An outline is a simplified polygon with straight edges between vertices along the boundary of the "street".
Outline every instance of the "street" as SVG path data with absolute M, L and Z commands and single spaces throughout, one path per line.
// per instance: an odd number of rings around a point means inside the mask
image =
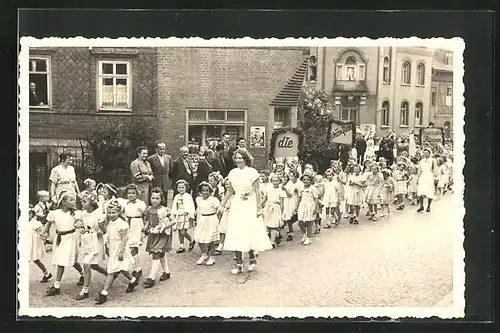
M 461 223 L 454 220 L 452 213 L 455 205 L 451 193 L 433 203 L 432 212 L 420 214 L 416 213 L 417 207 L 407 204 L 404 212 L 394 211 L 390 217 L 375 222 L 367 220 L 362 209 L 360 225 L 351 225 L 344 219 L 338 228 L 323 229 L 320 234 L 313 236 L 311 246 L 301 245 L 297 224 L 294 240 L 290 242 L 283 241 L 278 248 L 260 254 L 256 271 L 250 273 L 248 281 L 243 284 L 237 283 L 237 278 L 228 273 L 234 263 L 231 252 L 217 257 L 213 267 L 197 266 L 195 262 L 199 256 L 198 246 L 191 252 L 167 255 L 172 276 L 170 280 L 159 282 L 152 289 L 145 289 L 141 284 L 149 273 L 150 257 L 142 251 L 140 260 L 144 275 L 139 286 L 133 294 L 125 294 L 126 280 L 122 275 L 118 278 L 109 293 L 108 302 L 101 306 L 114 307 L 134 306 L 177 307 L 289 307 L 294 306 L 317 307 L 424 307 L 433 306 L 452 290 L 453 223 Z M 80 288 L 75 285 L 79 277 L 73 268 L 67 268 L 61 284 L 61 294 L 55 297 L 45 297 L 45 291 L 52 283 L 41 284 L 37 282 L 43 275 L 34 264 L 30 263 L 30 307 L 84 307 L 95 306 L 93 299 L 103 286 L 105 277 L 93 271 L 89 299 L 82 301 L 73 300 Z M 43 260 L 54 276 L 55 268 L 49 265 L 51 252 Z M 178 241 L 175 236 L 173 247 L 177 248 Z

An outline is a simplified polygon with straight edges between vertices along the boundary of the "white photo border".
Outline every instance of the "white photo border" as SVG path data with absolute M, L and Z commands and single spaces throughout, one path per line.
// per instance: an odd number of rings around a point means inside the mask
M 221 317 L 226 318 L 239 317 L 308 318 L 359 318 L 389 317 L 393 319 L 406 318 L 423 318 L 438 317 L 444 319 L 463 318 L 465 314 L 465 261 L 463 219 L 465 215 L 464 198 L 465 185 L 463 171 L 465 163 L 465 150 L 464 118 L 465 114 L 464 95 L 465 90 L 463 53 L 465 49 L 465 44 L 462 38 L 385 38 L 378 39 L 360 38 L 292 38 L 278 39 L 274 38 L 258 39 L 247 37 L 237 39 L 219 38 L 209 39 L 197 38 L 100 38 L 88 39 L 83 37 L 67 38 L 59 38 L 55 37 L 39 39 L 31 37 L 22 37 L 20 41 L 19 66 L 19 126 L 18 130 L 20 163 L 18 171 L 19 183 L 19 194 L 18 201 L 22 207 L 18 222 L 19 237 L 18 244 L 18 316 L 38 317 L 49 316 L 60 318 L 71 316 L 81 317 L 132 318 L 144 317 L 153 318 Z M 406 307 L 392 308 L 384 307 L 334 308 L 294 307 L 214 308 L 198 307 L 194 308 L 174 307 L 102 307 L 74 308 L 68 307 L 46 308 L 29 308 L 29 273 L 27 226 L 28 213 L 25 207 L 29 201 L 29 92 L 27 88 L 29 84 L 29 47 L 36 47 L 243 47 L 299 47 L 358 46 L 399 46 L 423 46 L 453 50 L 453 101 L 454 111 L 453 115 L 454 165 L 454 188 L 453 199 L 456 206 L 451 217 L 456 221 L 453 233 L 453 300 L 451 305 L 444 307 Z

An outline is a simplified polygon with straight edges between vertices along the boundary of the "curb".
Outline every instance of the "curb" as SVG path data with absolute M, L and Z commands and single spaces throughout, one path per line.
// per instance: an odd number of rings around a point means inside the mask
M 452 291 L 447 294 L 439 301 L 433 306 L 435 307 L 447 307 L 452 306 L 453 302 L 453 291 Z

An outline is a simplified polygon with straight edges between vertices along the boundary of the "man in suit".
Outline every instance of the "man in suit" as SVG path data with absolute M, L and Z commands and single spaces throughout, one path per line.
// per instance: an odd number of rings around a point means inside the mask
M 156 154 L 149 156 L 147 160 L 150 164 L 152 169 L 154 178 L 152 182 L 152 186 L 161 188 L 163 190 L 165 201 L 166 206 L 168 202 L 168 191 L 172 186 L 172 182 L 169 174 L 172 169 L 173 165 L 172 157 L 166 153 L 166 144 L 163 142 L 156 142 Z
M 219 172 L 224 178 L 227 177 L 225 161 L 224 156 L 224 144 L 222 143 L 218 143 L 215 148 L 215 152 L 214 157 L 210 162 L 212 166 L 212 170 L 215 172 Z
M 364 160 L 364 156 L 366 151 L 367 145 L 366 141 L 362 134 L 361 133 L 357 133 L 356 141 L 355 142 L 355 146 L 357 153 L 357 160 L 359 164 L 363 164 Z
M 189 186 L 188 192 L 191 193 L 193 184 L 193 171 L 191 167 L 191 162 L 189 159 L 189 151 L 188 147 L 184 146 L 180 148 L 180 156 L 176 159 L 173 162 L 172 168 L 170 174 L 170 179 L 172 180 L 174 189 L 174 195 L 178 193 L 175 184 L 177 181 L 182 179 L 188 182 Z

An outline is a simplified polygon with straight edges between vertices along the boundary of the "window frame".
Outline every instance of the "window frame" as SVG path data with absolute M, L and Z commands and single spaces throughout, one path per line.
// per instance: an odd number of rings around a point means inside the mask
M 411 66 L 412 68 L 410 61 L 404 61 L 401 68 L 401 84 L 404 85 L 411 85 Z M 404 73 L 407 72 L 406 78 L 407 76 L 407 81 L 405 81 L 405 77 Z M 405 65 L 406 66 L 408 67 L 406 71 L 405 69 Z
M 445 98 L 445 107 L 452 107 L 453 105 L 453 88 L 452 86 L 448 86 L 446 87 Z M 448 96 L 448 91 L 450 91 L 450 93 Z
M 189 125 L 198 126 L 212 126 L 216 125 L 222 127 L 224 132 L 227 126 L 239 126 L 243 128 L 243 137 L 247 138 L 248 113 L 248 109 L 237 109 L 215 108 L 187 108 L 185 116 L 186 116 L 185 127 L 185 138 L 186 146 L 189 142 Z M 212 121 L 208 119 L 209 111 L 225 111 L 225 121 Z M 189 111 L 205 111 L 205 120 L 189 120 Z M 244 116 L 243 121 L 228 121 L 228 112 L 243 112 Z M 202 144 L 204 139 L 202 133 Z
M 416 86 L 422 87 L 425 86 L 425 64 L 420 62 L 420 63 L 417 64 L 416 71 Z M 418 70 L 421 69 L 421 72 Z M 420 77 L 421 81 L 419 79 Z
M 341 120 L 348 121 L 353 121 L 352 118 L 352 113 L 354 112 L 356 116 L 355 123 L 357 125 L 359 125 L 360 122 L 359 117 L 359 108 L 355 107 L 351 106 L 353 107 L 341 107 L 340 114 L 340 116 Z M 346 119 L 343 117 L 343 113 L 344 111 L 348 111 L 348 119 Z
M 382 82 L 385 84 L 390 84 L 390 60 L 388 56 L 383 57 L 383 61 Z M 387 72 L 387 78 L 386 75 L 386 70 Z M 387 64 L 386 62 L 387 59 Z
M 358 72 L 359 76 L 358 80 L 361 81 L 365 81 L 366 74 L 365 76 L 366 67 L 365 64 L 359 64 L 358 67 Z
M 132 61 L 127 59 L 98 59 L 97 66 L 97 110 L 107 112 L 131 112 L 132 110 L 133 80 L 132 76 Z M 116 79 L 127 79 L 127 99 L 128 107 L 116 107 L 104 106 L 102 105 L 103 97 L 103 78 L 113 78 L 113 103 L 116 104 Z M 115 74 L 117 64 L 126 64 L 127 68 L 127 74 Z M 102 73 L 102 68 L 103 64 L 113 64 L 113 74 L 106 74 Z
M 51 57 L 44 55 L 34 55 L 29 57 L 28 61 L 35 60 L 46 60 L 46 69 L 47 67 L 46 73 L 40 72 L 31 72 L 28 62 L 28 79 L 30 84 L 32 80 L 29 80 L 29 76 L 32 74 L 46 74 L 47 88 L 47 104 L 45 105 L 29 106 L 30 109 L 35 109 L 32 111 L 48 111 L 52 110 L 52 76 L 51 74 L 52 70 Z M 28 92 L 29 95 L 29 89 Z
M 422 127 L 423 125 L 423 104 L 422 102 L 418 102 L 415 104 L 414 117 L 414 123 L 415 127 Z M 417 118 L 417 109 L 419 112 L 420 117 Z M 418 108 L 420 105 L 420 109 Z M 418 118 L 418 123 L 417 121 Z
M 404 100 L 406 101 L 402 101 L 400 105 L 400 127 L 408 127 L 409 125 L 409 105 L 408 101 Z M 404 121 L 406 115 L 406 124 Z M 406 107 L 403 109 L 404 104 Z M 404 110 L 404 114 L 403 112 Z
M 445 60 L 445 64 L 449 66 L 452 66 L 453 64 L 453 53 L 454 52 L 446 51 L 444 55 Z
M 385 100 L 384 102 L 383 100 L 381 111 L 381 128 L 387 128 L 391 125 L 389 125 L 390 121 L 390 105 L 389 101 Z
M 343 80 L 343 65 L 341 64 L 336 64 L 336 80 Z

